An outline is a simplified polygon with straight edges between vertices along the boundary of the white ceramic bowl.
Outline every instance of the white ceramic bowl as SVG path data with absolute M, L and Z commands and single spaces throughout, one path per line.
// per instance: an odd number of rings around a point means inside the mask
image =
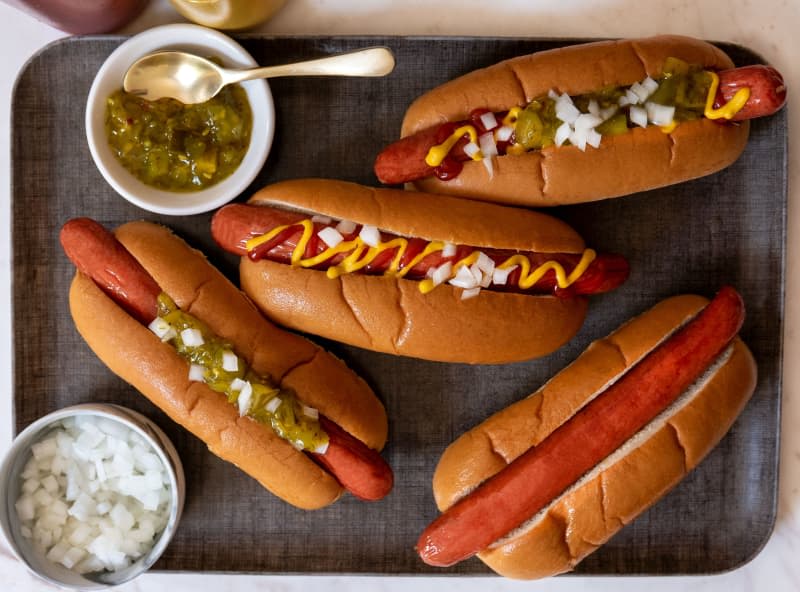
M 241 194 L 261 171 L 270 149 L 275 129 L 275 115 L 272 95 L 265 80 L 257 80 L 241 83 L 247 94 L 253 114 L 253 126 L 249 148 L 238 168 L 229 176 L 211 187 L 195 192 L 174 192 L 161 190 L 144 184 L 127 171 L 113 154 L 106 139 L 105 120 L 106 99 L 115 91 L 121 88 L 125 71 L 140 57 L 158 50 L 175 49 L 193 52 L 199 55 L 220 57 L 225 67 L 241 68 L 258 66 L 252 57 L 234 40 L 218 31 L 191 24 L 174 24 L 152 28 L 127 40 L 108 57 L 98 72 L 89 93 L 86 111 L 86 130 L 89 147 L 96 165 L 109 184 L 128 201 L 151 212 L 170 215 L 191 215 L 214 210 Z
M 100 590 L 126 582 L 147 570 L 161 555 L 169 543 L 178 525 L 185 500 L 185 481 L 182 465 L 174 446 L 159 427 L 149 419 L 132 410 L 112 404 L 83 404 L 65 408 L 44 416 L 30 425 L 16 437 L 0 469 L 0 527 L 12 551 L 34 574 L 56 585 L 76 590 Z M 166 527 L 156 539 L 150 551 L 127 568 L 116 571 L 81 575 L 49 560 L 20 532 L 20 522 L 14 505 L 21 492 L 21 474 L 31 455 L 31 446 L 45 437 L 53 428 L 56 423 L 66 418 L 88 415 L 106 418 L 120 423 L 135 432 L 145 440 L 161 460 L 169 477 L 171 498 L 169 515 Z

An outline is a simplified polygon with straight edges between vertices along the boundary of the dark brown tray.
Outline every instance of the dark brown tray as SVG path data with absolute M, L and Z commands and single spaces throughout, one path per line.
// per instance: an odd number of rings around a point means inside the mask
M 493 412 L 532 392 L 594 340 L 666 296 L 688 292 L 710 295 L 723 283 L 735 284 L 745 298 L 749 313 L 742 334 L 757 358 L 760 376 L 754 398 L 720 446 L 674 491 L 579 566 L 578 574 L 678 574 L 718 572 L 738 566 L 758 552 L 773 530 L 776 507 L 784 274 L 787 160 L 786 112 L 753 124 L 750 143 L 739 161 L 724 172 L 692 182 L 625 198 L 554 210 L 581 232 L 591 246 L 628 255 L 633 271 L 627 285 L 613 293 L 593 299 L 586 325 L 569 345 L 545 359 L 499 367 L 450 365 L 392 357 L 330 343 L 324 344 L 363 374 L 386 404 L 392 429 L 385 454 L 396 472 L 396 488 L 386 500 L 368 505 L 347 497 L 325 510 L 305 513 L 277 500 L 242 473 L 209 453 L 200 441 L 186 433 L 104 367 L 81 340 L 71 322 L 65 295 L 74 270 L 58 248 L 57 229 L 70 217 L 88 215 L 109 226 L 140 217 L 168 224 L 235 279 L 236 262 L 213 246 L 208 229 L 210 215 L 172 218 L 149 214 L 120 199 L 94 168 L 85 140 L 83 118 L 88 89 L 102 61 L 122 41 L 117 37 L 73 38 L 47 47 L 23 69 L 14 92 L 12 134 L 14 365 L 14 425 L 18 431 L 46 412 L 78 402 L 107 401 L 127 405 L 155 419 L 173 440 L 186 466 L 187 502 L 180 528 L 156 569 L 275 573 L 484 574 L 489 571 L 476 558 L 444 571 L 425 566 L 413 552 L 416 537 L 436 514 L 430 483 L 435 465 L 446 444 Z M 376 44 L 389 45 L 396 53 L 398 69 L 385 79 L 284 79 L 271 81 L 279 120 L 274 147 L 252 190 L 279 179 L 307 176 L 333 177 L 375 185 L 370 165 L 381 147 L 396 137 L 405 108 L 417 94 L 452 77 L 511 56 L 570 43 L 554 40 L 449 38 L 244 38 L 244 46 L 264 65 Z M 758 63 L 759 57 L 741 47 L 724 46 L 738 64 Z

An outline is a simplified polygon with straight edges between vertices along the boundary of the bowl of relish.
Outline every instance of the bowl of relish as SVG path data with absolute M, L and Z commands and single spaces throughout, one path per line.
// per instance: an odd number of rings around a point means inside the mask
M 238 68 L 254 67 L 258 64 L 242 47 L 227 35 L 196 25 L 176 24 L 154 28 L 133 37 L 120 45 L 107 59 L 98 72 L 89 93 L 86 112 L 86 132 L 91 154 L 98 169 L 112 188 L 131 203 L 151 212 L 169 215 L 192 215 L 216 209 L 244 192 L 261 170 L 269 152 L 275 129 L 275 113 L 271 93 L 265 80 L 255 80 L 225 87 L 218 95 L 204 103 L 189 106 L 170 98 L 149 101 L 122 90 L 122 80 L 129 66 L 139 58 L 151 52 L 170 49 L 188 51 L 213 59 L 225 67 Z

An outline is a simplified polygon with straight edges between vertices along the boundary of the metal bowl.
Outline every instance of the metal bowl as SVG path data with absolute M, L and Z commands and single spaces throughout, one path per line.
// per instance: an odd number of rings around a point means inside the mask
M 144 572 L 156 562 L 169 543 L 178 525 L 185 499 L 185 483 L 182 465 L 175 448 L 160 428 L 150 420 L 137 412 L 112 404 L 82 404 L 65 408 L 44 416 L 30 425 L 16 437 L 0 468 L 0 496 L 5 502 L 0 509 L 0 527 L 12 551 L 34 574 L 56 585 L 77 590 L 97 590 L 124 583 Z M 116 571 L 81 574 L 48 560 L 43 552 L 22 535 L 15 503 L 21 494 L 22 482 L 21 474 L 32 454 L 31 446 L 41 440 L 62 420 L 78 416 L 95 416 L 112 420 L 125 426 L 143 438 L 161 460 L 169 478 L 171 497 L 168 520 L 164 529 L 156 538 L 150 550 L 128 567 Z

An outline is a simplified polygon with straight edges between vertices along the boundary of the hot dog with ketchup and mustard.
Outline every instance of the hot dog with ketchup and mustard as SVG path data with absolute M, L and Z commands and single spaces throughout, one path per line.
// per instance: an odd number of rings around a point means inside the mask
M 367 187 L 351 183 L 318 179 L 305 179 L 278 183 L 260 190 L 245 204 L 230 204 L 217 212 L 212 221 L 212 236 L 223 249 L 241 256 L 240 286 L 268 317 L 281 325 L 372 350 L 439 361 L 474 363 L 500 363 L 529 359 L 550 353 L 568 341 L 582 325 L 587 309 L 587 296 L 612 290 L 624 282 L 630 271 L 626 260 L 618 255 L 601 254 L 586 246 L 580 236 L 564 222 L 543 214 L 448 197 Z
M 380 152 L 373 167 L 379 180 L 387 184 L 413 182 L 419 190 L 532 207 L 549 206 L 592 201 L 660 187 L 713 173 L 733 163 L 743 151 L 749 134 L 749 119 L 773 114 L 785 104 L 786 86 L 776 69 L 762 65 L 737 68 L 723 51 L 707 42 L 681 36 L 660 36 L 636 40 L 606 41 L 565 47 L 515 58 L 466 74 L 427 92 L 412 103 L 404 117 L 400 139 Z

